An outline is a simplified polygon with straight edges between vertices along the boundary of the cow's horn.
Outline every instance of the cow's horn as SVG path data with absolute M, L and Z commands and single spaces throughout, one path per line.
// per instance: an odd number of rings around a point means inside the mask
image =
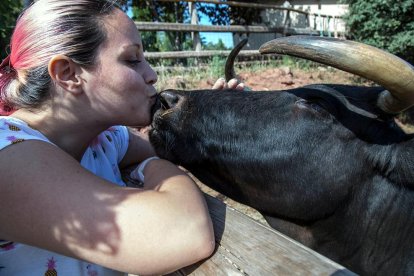
M 248 39 L 246 38 L 242 40 L 232 49 L 232 50 L 226 60 L 225 67 L 225 78 L 227 82 L 232 79 L 237 77 L 236 76 L 234 69 L 234 62 L 236 57 L 240 51 L 245 45 L 248 41 Z
M 398 113 L 414 105 L 414 67 L 403 60 L 391 54 L 377 48 L 353 41 L 309 36 L 292 36 L 279 38 L 268 42 L 260 47 L 259 52 L 263 54 L 272 53 L 284 54 L 304 58 L 337 68 L 353 74 L 355 74 L 373 81 L 381 85 L 388 90 L 383 91 L 378 100 L 378 107 L 388 113 Z

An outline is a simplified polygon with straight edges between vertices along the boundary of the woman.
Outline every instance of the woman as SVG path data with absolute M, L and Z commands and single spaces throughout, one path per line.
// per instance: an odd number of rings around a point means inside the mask
M 43 273 L 56 273 L 60 275 L 112 275 L 120 271 L 138 274 L 160 274 L 170 272 L 210 256 L 214 248 L 214 234 L 205 201 L 195 183 L 175 165 L 165 160 L 150 158 L 154 153 L 145 135 L 130 132 L 124 126 L 144 126 L 150 124 L 152 107 L 154 103 L 156 75 L 144 58 L 141 38 L 134 24 L 112 1 L 88 0 L 39 0 L 24 12 L 18 20 L 12 38 L 10 56 L 0 65 L 1 112 L 0 123 L 0 222 L 0 275 L 39 275 Z M 143 189 L 126 188 L 121 179 L 120 168 L 143 161 L 139 169 L 145 179 Z M 221 79 L 216 83 L 215 88 L 228 87 Z M 233 81 L 227 85 L 234 87 L 238 84 Z

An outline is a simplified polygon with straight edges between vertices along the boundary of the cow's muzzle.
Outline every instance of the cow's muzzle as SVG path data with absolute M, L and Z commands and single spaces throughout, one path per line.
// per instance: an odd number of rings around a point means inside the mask
M 168 90 L 161 92 L 159 95 L 159 99 L 161 104 L 161 108 L 164 110 L 172 109 L 176 108 L 179 104 L 180 100 L 181 97 L 176 93 L 173 91 Z
M 179 100 L 179 96 L 175 93 L 172 91 L 163 91 L 157 94 L 155 102 L 151 109 L 151 113 L 152 117 L 153 117 L 170 109 L 173 109 L 178 104 Z

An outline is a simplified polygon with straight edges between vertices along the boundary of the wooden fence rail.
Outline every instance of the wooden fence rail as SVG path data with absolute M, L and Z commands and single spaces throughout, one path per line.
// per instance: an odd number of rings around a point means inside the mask
M 215 51 L 180 51 L 158 52 L 145 52 L 144 54 L 146 59 L 157 59 L 161 58 L 163 59 L 168 58 L 166 59 L 187 58 L 204 58 L 208 57 L 217 56 L 227 57 L 230 52 L 229 50 L 225 51 Z M 243 57 L 258 57 L 262 55 L 256 50 L 244 50 L 239 53 L 238 56 Z
M 135 24 L 140 31 L 167 31 L 190 32 L 221 32 L 244 33 L 281 33 L 289 35 L 297 35 L 301 34 L 312 35 L 320 35 L 320 31 L 304 28 L 282 27 L 251 26 L 237 25 L 200 25 L 180 23 L 167 23 L 139 22 L 135 22 Z

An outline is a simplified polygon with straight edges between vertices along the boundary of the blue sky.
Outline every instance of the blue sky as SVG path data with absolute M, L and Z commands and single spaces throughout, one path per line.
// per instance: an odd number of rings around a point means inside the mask
M 205 38 L 206 43 L 211 42 L 215 44 L 221 39 L 226 46 L 227 47 L 233 47 L 233 42 L 232 33 L 227 33 L 207 32 L 200 32 L 200 36 Z M 198 22 L 202 25 L 211 25 L 211 24 L 206 16 L 200 16 L 200 22 Z

